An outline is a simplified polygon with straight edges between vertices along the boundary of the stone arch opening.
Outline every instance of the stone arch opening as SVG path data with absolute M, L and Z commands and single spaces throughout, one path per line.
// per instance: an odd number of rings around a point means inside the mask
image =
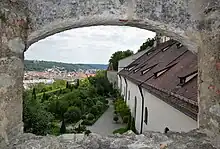
M 194 52 L 198 52 L 199 61 L 198 66 L 199 106 L 200 110 L 199 115 L 199 124 L 201 128 L 211 131 L 214 135 L 219 134 L 220 114 L 220 104 L 219 100 L 220 94 L 220 77 L 219 68 L 220 31 L 219 27 L 220 5 L 220 1 L 210 0 L 197 1 L 195 0 L 188 1 L 170 0 L 166 1 L 162 0 L 157 1 L 153 0 L 130 0 L 126 1 L 122 0 L 103 0 L 97 1 L 91 0 L 85 1 L 75 0 L 77 1 L 67 0 L 55 1 L 37 0 L 3 0 L 0 4 L 0 33 L 1 37 L 0 48 L 0 61 L 1 59 L 0 68 L 0 93 L 1 97 L 0 104 L 1 123 L 0 128 L 1 136 L 3 143 L 7 143 L 12 137 L 22 132 L 22 120 L 21 116 L 22 106 L 22 90 L 24 50 L 28 48 L 33 43 L 50 35 L 69 29 L 86 26 L 105 25 L 131 26 L 158 32 L 177 40 Z

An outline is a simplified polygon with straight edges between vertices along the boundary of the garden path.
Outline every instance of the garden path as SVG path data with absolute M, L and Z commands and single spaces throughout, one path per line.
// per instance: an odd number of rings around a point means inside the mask
M 126 126 L 125 124 L 121 124 L 121 123 L 116 124 L 113 120 L 114 114 L 114 107 L 112 102 L 113 101 L 109 99 L 109 107 L 105 112 L 92 126 L 88 126 L 87 129 L 89 129 L 91 132 L 99 134 L 105 136 L 111 135 L 113 132 L 115 130 Z

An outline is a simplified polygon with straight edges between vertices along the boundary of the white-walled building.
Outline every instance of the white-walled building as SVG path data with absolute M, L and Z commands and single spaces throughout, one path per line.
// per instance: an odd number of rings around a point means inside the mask
M 138 132 L 142 133 L 147 130 L 163 132 L 166 127 L 173 131 L 181 132 L 182 131 L 186 132 L 191 130 L 197 128 L 197 115 L 198 111 L 197 94 L 197 57 L 187 49 L 179 43 L 173 40 L 172 40 L 159 44 L 129 64 L 118 73 L 118 86 L 128 106 L 130 107 L 132 115 L 135 119 L 135 125 Z

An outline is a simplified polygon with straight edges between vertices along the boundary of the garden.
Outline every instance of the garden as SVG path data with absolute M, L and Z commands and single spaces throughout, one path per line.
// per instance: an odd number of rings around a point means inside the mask
M 114 106 L 115 108 L 113 120 L 114 120 L 117 124 L 120 118 L 125 125 L 126 123 L 126 127 L 117 129 L 118 130 L 113 131 L 113 134 L 119 133 L 122 134 L 128 131 L 128 130 L 132 130 L 135 133 L 137 133 L 135 126 L 135 120 L 131 115 L 131 113 L 129 107 L 128 107 L 123 99 L 123 97 L 119 96 L 114 101 Z
M 77 133 L 88 132 L 90 131 L 85 129 L 87 125 L 93 125 L 97 120 L 108 108 L 108 101 L 106 98 L 115 94 L 115 90 L 113 90 L 112 86 L 107 79 L 105 71 L 100 71 L 95 76 L 80 80 L 74 83 L 70 83 L 63 80 L 56 80 L 52 85 L 39 84 L 35 86 L 31 89 L 24 92 L 23 97 L 23 112 L 24 132 L 29 133 L 33 133 L 37 135 L 45 135 L 49 134 L 54 135 L 58 135 L 66 133 Z

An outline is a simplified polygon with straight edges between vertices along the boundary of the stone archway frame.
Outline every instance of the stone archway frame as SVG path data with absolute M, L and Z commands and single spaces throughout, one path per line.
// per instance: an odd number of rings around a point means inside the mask
M 199 90 L 198 94 L 199 98 L 199 127 L 209 130 L 213 134 L 220 134 L 219 126 L 220 124 L 220 69 L 220 51 L 219 53 L 220 45 L 220 22 L 219 18 L 220 14 L 220 0 L 157 0 L 63 0 L 2 0 L 0 4 L 0 34 L 1 36 L 0 45 L 0 104 L 5 108 L 0 113 L 0 123 L 4 133 L 0 134 L 0 142 L 7 143 L 11 138 L 19 133 L 22 127 L 22 87 L 24 51 L 32 44 L 40 40 L 56 33 L 75 28 L 99 25 L 107 25 L 130 26 L 156 31 L 179 41 L 194 53 L 198 53 L 198 57 L 199 77 L 198 82 Z M 1 80 L 9 80 L 6 82 Z

